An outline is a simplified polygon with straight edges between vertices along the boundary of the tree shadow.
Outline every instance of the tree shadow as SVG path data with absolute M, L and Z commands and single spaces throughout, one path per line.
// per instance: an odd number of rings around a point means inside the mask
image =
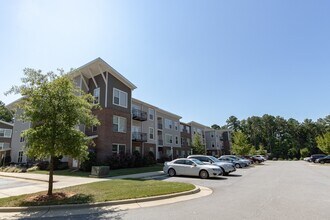
M 89 220 L 96 219 L 111 219 L 120 220 L 124 219 L 124 215 L 125 215 L 127 210 L 120 209 L 113 207 L 115 208 L 107 207 L 98 207 L 94 208 L 85 208 L 81 209 L 77 208 L 57 209 L 51 209 L 43 211 L 29 212 L 28 211 L 22 212 L 15 219 L 68 219 L 73 220 L 77 219 L 78 220 L 85 219 Z

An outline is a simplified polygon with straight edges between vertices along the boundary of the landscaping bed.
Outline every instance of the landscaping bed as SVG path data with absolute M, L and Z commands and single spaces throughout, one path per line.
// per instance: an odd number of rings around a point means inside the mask
M 100 182 L 86 184 L 69 187 L 57 190 L 54 190 L 53 196 L 47 196 L 45 192 L 36 193 L 24 195 L 5 198 L 0 199 L 0 207 L 12 207 L 33 206 L 54 205 L 73 204 L 77 204 L 112 201 L 119 200 L 140 198 L 163 195 L 193 190 L 195 187 L 194 185 L 185 183 L 169 182 L 154 180 L 130 179 L 123 179 L 121 180 L 112 180 Z
M 156 164 L 156 165 L 145 167 L 132 168 L 118 169 L 114 170 L 110 170 L 110 173 L 108 177 L 111 177 L 125 175 L 142 173 L 149 172 L 160 171 L 163 169 L 163 165 L 161 164 Z M 54 170 L 54 175 L 74 176 L 81 177 L 90 177 L 88 176 L 92 173 L 83 171 L 75 170 L 76 171 L 70 170 Z M 43 170 L 37 170 L 35 171 L 31 171 L 31 173 L 45 174 L 49 174 L 49 171 Z

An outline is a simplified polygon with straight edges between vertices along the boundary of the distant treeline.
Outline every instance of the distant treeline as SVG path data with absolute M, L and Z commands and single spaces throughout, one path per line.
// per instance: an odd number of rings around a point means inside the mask
M 322 153 L 317 146 L 316 139 L 317 136 L 324 135 L 326 132 L 330 132 L 330 114 L 324 118 L 321 118 L 316 121 L 309 119 L 305 119 L 302 123 L 292 118 L 287 120 L 282 117 L 265 114 L 262 117 L 254 116 L 241 120 L 234 116 L 231 116 L 226 122 L 227 124 L 221 127 L 215 124 L 211 126 L 216 129 L 225 128 L 232 129 L 234 132 L 243 133 L 247 140 L 248 144 L 258 150 L 261 147 L 266 149 L 271 158 L 275 157 L 278 158 L 289 159 L 305 157 L 311 154 Z

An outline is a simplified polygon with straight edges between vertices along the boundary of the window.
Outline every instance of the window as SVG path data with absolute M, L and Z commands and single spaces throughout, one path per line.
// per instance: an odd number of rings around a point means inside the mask
M 126 108 L 127 108 L 127 93 L 115 88 L 113 90 L 113 104 L 116 105 Z
M 173 163 L 178 164 L 185 164 L 185 160 L 177 160 Z
M 178 140 L 179 140 L 177 135 L 176 137 L 175 135 L 175 144 L 178 144 Z
M 23 142 L 25 142 L 25 137 L 22 136 L 23 132 L 21 132 L 20 139 L 21 144 Z
M 4 148 L 4 144 L 6 143 L 0 143 L 0 150 L 3 150 Z
M 215 143 L 213 142 L 211 142 L 212 148 L 216 147 L 215 146 Z
M 190 138 L 187 138 L 187 145 L 190 146 L 191 144 L 190 145 L 191 141 L 190 143 Z
M 190 132 L 190 127 L 186 126 L 187 133 L 189 134 Z
M 149 139 L 153 140 L 154 138 L 154 128 L 150 127 L 149 128 Z
M 140 146 L 136 146 L 135 149 L 135 151 L 139 151 L 137 152 L 141 153 L 141 147 Z
M 173 121 L 168 119 L 165 119 L 165 128 L 170 129 L 172 129 L 173 125 Z
M 174 127 L 177 132 L 178 130 L 178 125 L 179 127 L 178 122 L 174 122 Z
M 95 88 L 93 93 L 94 99 L 94 104 L 99 104 L 100 102 L 100 88 Z
M 172 136 L 173 135 L 165 134 L 165 142 L 166 144 L 170 144 L 173 143 Z
M 92 132 L 97 132 L 97 126 L 92 126 Z
M 154 109 L 149 109 L 151 108 L 148 109 L 149 115 L 149 120 L 153 121 L 154 119 Z
M 116 132 L 120 132 L 125 133 L 126 131 L 126 118 L 121 117 L 117 116 L 114 115 L 113 118 L 113 131 Z
M 9 138 L 11 138 L 12 133 L 12 129 L 0 129 L 0 137 Z
M 112 154 L 124 154 L 126 151 L 126 145 L 122 144 L 113 144 L 112 147 Z
M 185 138 L 181 137 L 181 146 L 185 145 L 184 144 L 184 139 Z
M 23 151 L 20 151 L 18 155 L 18 163 L 22 163 L 23 159 Z

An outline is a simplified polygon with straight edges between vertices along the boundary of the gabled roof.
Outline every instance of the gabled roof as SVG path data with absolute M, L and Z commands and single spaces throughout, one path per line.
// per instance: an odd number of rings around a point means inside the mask
M 70 72 L 70 76 L 75 77 L 80 75 L 81 74 L 88 79 L 98 75 L 105 71 L 109 72 L 111 74 L 116 78 L 123 83 L 132 90 L 136 89 L 137 87 L 127 79 L 123 76 L 106 62 L 102 59 L 99 57 L 94 60 L 76 69 L 75 68 L 71 74 Z
M 0 120 L 0 124 L 1 123 L 11 126 L 14 126 L 14 124 Z

